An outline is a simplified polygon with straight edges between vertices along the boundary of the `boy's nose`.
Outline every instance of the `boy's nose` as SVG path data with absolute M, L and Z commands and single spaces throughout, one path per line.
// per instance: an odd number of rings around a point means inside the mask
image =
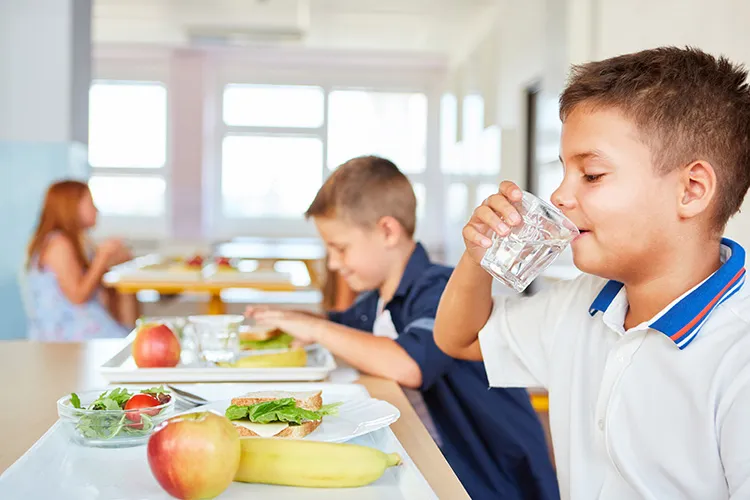
M 329 254 L 327 262 L 327 265 L 330 271 L 337 271 L 341 268 L 340 263 L 338 259 Z
M 562 211 L 566 211 L 575 207 L 575 197 L 572 190 L 567 186 L 564 180 L 559 187 L 551 194 L 551 203 Z

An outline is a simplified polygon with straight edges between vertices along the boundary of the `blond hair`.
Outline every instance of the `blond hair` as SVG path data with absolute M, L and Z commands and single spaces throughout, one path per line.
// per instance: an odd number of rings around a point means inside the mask
M 364 227 L 371 228 L 383 217 L 390 216 L 399 222 L 410 238 L 414 235 L 416 220 L 416 198 L 411 184 L 407 177 L 389 160 L 375 156 L 361 156 L 348 161 L 337 168 L 321 187 L 305 214 L 306 218 L 315 217 L 327 217 L 347 220 Z

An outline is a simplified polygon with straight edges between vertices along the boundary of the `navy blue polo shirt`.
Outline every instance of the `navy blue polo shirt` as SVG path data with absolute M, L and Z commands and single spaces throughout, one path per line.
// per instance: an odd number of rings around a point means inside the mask
M 440 298 L 453 269 L 431 263 L 423 245 L 417 244 L 393 298 L 385 307 L 390 312 L 392 321 L 399 336 L 396 340 L 419 365 L 422 375 L 422 396 L 443 442 L 441 450 L 472 499 L 557 499 L 559 494 L 555 473 L 551 464 L 542 427 L 531 405 L 527 391 L 519 388 L 488 388 L 489 384 L 483 363 L 453 359 L 441 351 L 434 342 L 433 327 Z M 330 313 L 329 318 L 336 323 L 371 332 L 377 312 L 379 294 L 377 290 L 363 293 L 347 311 Z

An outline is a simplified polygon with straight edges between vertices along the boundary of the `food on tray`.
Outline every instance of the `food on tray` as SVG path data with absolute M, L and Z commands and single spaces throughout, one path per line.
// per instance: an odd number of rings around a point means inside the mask
M 242 350 L 260 350 L 283 349 L 289 349 L 294 339 L 291 335 L 277 328 L 253 327 L 240 332 L 240 346 Z
M 181 347 L 180 341 L 176 334 L 165 324 L 155 323 L 149 323 L 139 326 L 136 337 L 132 345 L 132 356 L 138 368 L 172 367 L 176 366 L 180 361 Z
M 154 417 L 160 411 L 154 408 L 162 404 L 156 395 L 145 393 L 140 393 L 132 396 L 128 399 L 123 408 L 126 412 L 124 416 L 133 423 L 129 425 L 133 429 L 140 430 L 144 428 L 143 415 L 150 417 Z M 133 412 L 130 410 L 136 410 L 143 409 L 143 412 Z
M 203 267 L 204 259 L 201 255 L 197 255 L 192 256 L 185 260 L 185 266 L 194 269 L 199 270 Z
M 253 354 L 241 357 L 236 361 L 231 363 L 223 362 L 217 364 L 222 367 L 233 368 L 271 368 L 294 367 L 303 367 L 307 365 L 307 354 L 304 348 L 297 347 L 280 352 Z
M 230 485 L 238 469 L 240 458 L 240 448 L 239 437 L 235 429 L 225 417 L 212 412 L 197 412 L 174 417 L 161 424 L 150 437 L 147 448 L 148 463 L 157 482 L 172 496 L 181 499 L 205 499 L 217 497 Z
M 249 393 L 231 400 L 231 404 L 225 412 L 225 416 L 235 425 L 240 436 L 247 437 L 261 437 L 302 438 L 314 431 L 321 423 L 324 416 L 337 415 L 339 403 L 323 405 L 321 391 L 294 392 L 276 391 L 262 391 Z
M 215 257 L 214 261 L 218 269 L 222 271 L 235 271 L 237 267 L 233 265 L 231 259 L 228 257 L 219 256 Z
M 80 396 L 76 393 L 71 393 L 69 397 L 60 401 L 58 406 L 61 418 L 65 421 L 73 423 L 78 434 L 82 439 L 110 440 L 119 436 L 147 436 L 173 409 L 172 397 L 162 386 L 133 393 L 124 388 L 117 388 L 101 393 L 96 398 L 95 393 L 85 393 Z
M 240 465 L 235 477 L 235 481 L 305 487 L 340 488 L 364 486 L 378 480 L 389 467 L 401 465 L 401 457 L 395 453 L 388 454 L 373 448 L 351 444 L 340 444 L 302 440 L 289 440 L 269 438 L 242 438 Z

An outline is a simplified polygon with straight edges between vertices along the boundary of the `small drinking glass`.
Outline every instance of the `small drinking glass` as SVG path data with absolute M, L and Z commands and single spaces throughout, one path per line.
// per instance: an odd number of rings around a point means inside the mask
M 531 282 L 553 262 L 579 233 L 575 225 L 554 206 L 524 190 L 522 200 L 513 204 L 523 219 L 522 224 L 511 228 L 511 232 L 505 236 L 500 236 L 494 232 L 492 236 L 492 245 L 487 249 L 480 265 L 497 280 L 519 292 L 523 292 Z
M 196 315 L 189 316 L 188 320 L 196 341 L 199 353 L 203 361 L 214 363 L 235 361 L 239 354 L 240 349 L 239 336 L 239 329 L 244 320 L 244 315 Z
M 141 317 L 136 320 L 136 327 L 139 328 L 146 324 L 163 324 L 170 328 L 180 340 L 182 350 L 181 355 L 181 363 L 187 365 L 193 362 L 197 356 L 197 342 L 189 328 L 186 328 L 187 320 L 185 317 L 175 316 L 155 316 L 153 317 Z

